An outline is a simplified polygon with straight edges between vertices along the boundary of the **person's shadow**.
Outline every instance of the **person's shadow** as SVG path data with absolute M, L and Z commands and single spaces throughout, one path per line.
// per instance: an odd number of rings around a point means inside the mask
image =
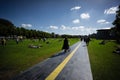
M 60 52 L 57 54 L 55 54 L 50 57 L 51 58 L 63 55 L 66 53 L 64 52 Z

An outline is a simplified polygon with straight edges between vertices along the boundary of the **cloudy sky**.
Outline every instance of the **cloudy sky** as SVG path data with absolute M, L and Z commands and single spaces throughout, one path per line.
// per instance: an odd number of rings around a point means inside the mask
M 15 26 L 19 27 L 23 27 L 29 29 L 34 29 L 49 32 L 53 32 L 57 34 L 64 34 L 81 35 L 85 35 L 93 33 L 95 33 L 97 29 L 107 29 L 113 27 L 112 23 L 115 19 L 116 12 L 117 8 L 120 4 L 120 1 L 118 0 L 0 0 L 0 18 L 2 18 L 10 20 Z

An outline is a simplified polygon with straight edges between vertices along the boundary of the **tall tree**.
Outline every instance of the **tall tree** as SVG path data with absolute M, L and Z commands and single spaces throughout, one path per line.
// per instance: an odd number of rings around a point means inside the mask
M 114 31 L 115 29 L 115 34 L 117 39 L 117 43 L 118 41 L 120 44 L 120 6 L 119 4 L 118 11 L 116 11 L 116 18 L 113 23 L 114 26 L 115 24 Z

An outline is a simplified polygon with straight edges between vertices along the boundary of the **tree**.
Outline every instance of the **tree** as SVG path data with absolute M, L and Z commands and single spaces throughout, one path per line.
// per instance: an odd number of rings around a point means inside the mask
M 0 36 L 9 36 L 14 35 L 15 27 L 13 23 L 8 20 L 4 19 L 0 19 Z
M 118 8 L 118 11 L 116 11 L 116 18 L 113 23 L 114 26 L 115 24 L 114 31 L 116 36 L 117 42 L 119 42 L 120 44 L 120 5 Z
M 44 38 L 48 38 L 56 36 L 54 35 L 56 34 L 52 34 L 42 31 L 41 31 L 37 30 L 39 31 L 35 30 L 31 29 L 31 30 L 21 27 L 17 27 L 13 25 L 13 23 L 8 20 L 4 19 L 0 19 L 0 36 L 6 36 L 4 37 L 16 35 L 17 36 L 24 36 L 28 38 L 40 38 L 38 37 Z

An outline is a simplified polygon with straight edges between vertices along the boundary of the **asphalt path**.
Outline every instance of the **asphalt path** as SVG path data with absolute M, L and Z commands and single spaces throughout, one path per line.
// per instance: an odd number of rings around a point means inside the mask
M 23 72 L 22 72 L 13 78 L 11 79 L 14 80 L 93 80 L 92 75 L 89 59 L 86 43 L 82 41 L 83 42 L 79 42 L 70 47 L 70 51 L 65 53 L 64 51 L 59 51 L 61 52 L 57 53 L 49 58 L 45 60 L 44 61 L 39 63 L 32 67 L 27 70 L 26 70 Z

